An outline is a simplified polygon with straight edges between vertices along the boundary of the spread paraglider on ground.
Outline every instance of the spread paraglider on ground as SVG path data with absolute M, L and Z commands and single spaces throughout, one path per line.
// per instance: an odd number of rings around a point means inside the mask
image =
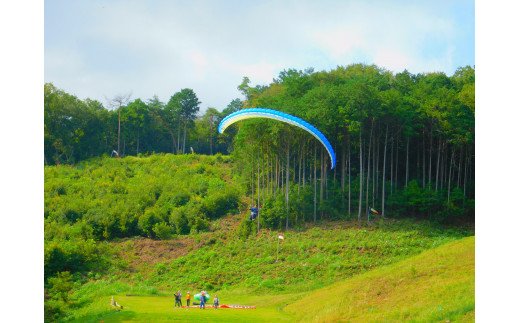
M 190 303 L 191 297 L 189 290 L 186 297 L 187 301 L 186 306 L 177 306 L 185 309 L 192 308 L 196 308 L 205 309 L 206 305 L 211 299 L 211 295 L 205 291 L 201 291 L 200 293 L 194 295 L 193 298 L 195 302 L 190 307 Z M 256 306 L 245 305 L 231 304 L 220 304 L 220 300 L 216 294 L 213 300 L 213 308 L 216 309 L 220 308 L 225 309 L 256 309 Z M 180 299 L 181 293 L 179 291 L 174 294 L 175 298 L 176 305 L 181 302 Z M 113 297 L 112 298 L 112 302 L 114 302 Z

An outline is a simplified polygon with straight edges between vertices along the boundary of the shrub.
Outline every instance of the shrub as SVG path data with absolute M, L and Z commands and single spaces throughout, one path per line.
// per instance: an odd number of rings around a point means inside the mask
M 231 212 L 236 212 L 238 207 L 239 195 L 237 191 L 233 189 L 230 189 L 219 192 L 213 192 L 202 201 L 202 210 L 206 215 L 209 219 L 215 219 L 223 216 Z
M 155 209 L 147 209 L 144 214 L 140 217 L 139 218 L 138 222 L 138 226 L 142 233 L 143 234 L 149 237 L 154 237 L 154 234 L 153 229 L 154 225 L 162 221 L 162 220 L 158 215 Z
M 286 217 L 286 207 L 283 193 L 280 192 L 275 194 L 273 198 L 266 199 L 264 204 L 260 211 L 260 220 L 262 225 L 274 229 L 281 229 Z
M 174 229 L 177 234 L 187 234 L 190 232 L 190 228 L 186 214 L 185 209 L 183 208 L 178 208 L 173 210 L 170 216 L 170 222 Z
M 163 240 L 171 238 L 173 233 L 173 227 L 169 225 L 165 222 L 162 222 L 154 224 L 153 229 L 152 229 L 156 237 Z
M 247 218 L 243 219 L 239 226 L 238 231 L 238 235 L 242 240 L 246 240 L 250 235 L 256 232 L 256 221 L 252 221 Z

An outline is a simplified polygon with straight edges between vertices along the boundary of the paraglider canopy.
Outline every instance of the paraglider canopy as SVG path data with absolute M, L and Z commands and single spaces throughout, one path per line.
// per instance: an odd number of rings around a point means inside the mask
M 223 133 L 228 126 L 238 121 L 254 118 L 266 118 L 281 121 L 296 126 L 312 134 L 326 149 L 331 159 L 331 170 L 336 166 L 336 158 L 335 153 L 330 143 L 323 133 L 311 124 L 301 118 L 275 110 L 262 108 L 250 108 L 248 109 L 244 109 L 233 113 L 225 117 L 220 123 L 218 129 L 218 133 Z

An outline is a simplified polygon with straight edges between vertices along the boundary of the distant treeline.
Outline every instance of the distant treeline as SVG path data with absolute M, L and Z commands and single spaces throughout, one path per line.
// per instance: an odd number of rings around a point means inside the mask
M 109 100 L 106 107 L 99 101 L 88 99 L 82 100 L 57 88 L 51 82 L 44 85 L 44 161 L 47 165 L 73 163 L 96 156 L 117 154 L 121 156 L 156 153 L 187 153 L 192 151 L 203 154 L 228 153 L 232 135 L 228 134 L 217 137 L 216 127 L 223 117 L 242 108 L 242 102 L 238 99 L 234 99 L 220 112 L 215 108 L 209 107 L 203 115 L 198 115 L 201 103 L 192 89 L 183 89 L 171 96 L 168 102 L 161 102 L 157 96 L 145 101 L 138 98 L 130 102 L 129 95 L 119 95 Z

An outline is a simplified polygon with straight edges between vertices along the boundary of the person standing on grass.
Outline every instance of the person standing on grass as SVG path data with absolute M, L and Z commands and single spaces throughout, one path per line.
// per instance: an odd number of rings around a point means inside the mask
M 179 307 L 182 307 L 182 295 L 179 289 L 178 293 L 178 297 Z
M 179 306 L 180 308 L 182 305 L 181 300 L 181 296 L 180 291 L 177 291 L 175 294 L 175 307 Z
M 204 291 L 201 292 L 200 303 L 200 307 L 198 308 L 205 309 L 205 304 L 206 300 L 205 299 L 205 295 Z
M 217 309 L 219 306 L 219 300 L 217 295 L 215 295 L 214 300 L 214 304 L 213 302 L 214 309 Z
M 189 291 L 187 291 L 186 299 L 187 307 L 191 306 L 190 305 L 191 296 Z

